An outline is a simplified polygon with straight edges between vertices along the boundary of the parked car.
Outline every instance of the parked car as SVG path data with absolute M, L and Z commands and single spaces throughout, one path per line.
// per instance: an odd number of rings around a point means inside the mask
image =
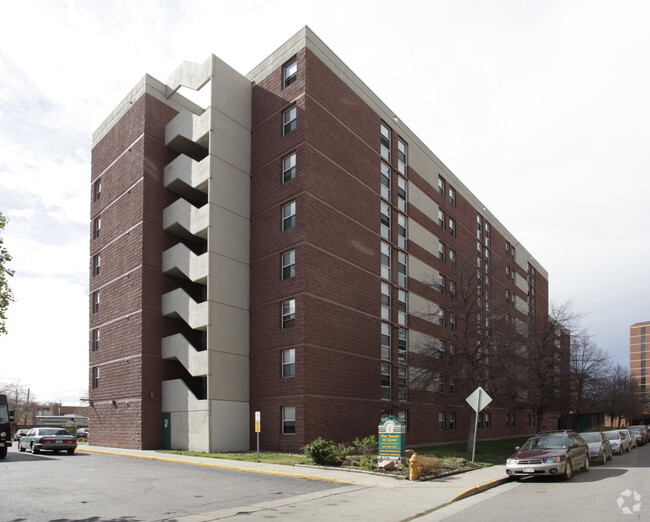
M 636 441 L 636 437 L 627 429 L 619 429 L 619 431 L 623 432 L 629 439 L 629 446 L 630 450 L 636 448 L 637 446 Z
M 558 433 L 540 434 L 530 438 L 519 448 L 515 448 L 516 452 L 506 460 L 506 473 L 513 478 L 524 476 L 540 475 L 561 476 L 567 481 L 571 478 L 575 469 L 581 469 L 588 472 L 590 467 L 589 449 L 587 444 L 581 436 L 574 432 L 567 431 Z
M 48 427 L 33 428 L 26 434 L 22 436 L 18 444 L 19 451 L 24 452 L 29 448 L 32 453 L 35 454 L 43 450 L 47 450 L 57 452 L 64 450 L 70 455 L 74 454 L 77 444 L 76 437 L 72 435 L 66 430 L 62 428 Z
M 597 461 L 602 464 L 606 464 L 607 460 L 612 460 L 612 448 L 611 443 L 607 437 L 600 431 L 595 431 L 591 432 L 584 432 L 580 434 L 587 443 L 589 447 L 589 451 L 590 459 Z
M 87 440 L 89 433 L 88 428 L 81 428 L 77 429 L 77 439 L 82 438 L 86 438 Z
M 640 427 L 636 426 L 630 426 L 628 429 L 634 438 L 635 438 L 637 446 L 641 446 L 645 444 L 645 439 L 643 431 Z
M 611 444 L 612 453 L 615 454 L 623 455 L 624 452 L 629 451 L 629 439 L 627 439 L 625 435 L 618 430 L 612 430 L 603 432 L 606 437 L 607 437 Z
M 633 425 L 629 427 L 629 429 L 634 428 L 640 428 L 642 432 L 643 436 L 643 444 L 647 443 L 650 438 L 650 432 L 647 425 L 641 424 L 643 425 Z
M 21 429 L 17 430 L 13 437 L 13 440 L 18 441 L 20 440 L 22 436 L 26 434 L 29 430 L 30 429 Z

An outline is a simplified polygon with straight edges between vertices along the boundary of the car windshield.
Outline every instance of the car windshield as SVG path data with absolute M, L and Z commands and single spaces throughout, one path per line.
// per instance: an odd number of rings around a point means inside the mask
M 520 449 L 520 451 L 530 450 L 545 449 L 566 449 L 566 438 L 561 436 L 554 437 L 548 437 L 532 438 L 526 441 L 524 445 Z
M 629 431 L 635 434 L 639 434 L 640 435 L 642 433 L 640 428 L 630 428 Z
M 583 433 L 581 434 L 584 440 L 588 443 L 599 442 L 602 440 L 600 434 L 598 433 Z
M 606 437 L 610 440 L 618 440 L 619 438 L 619 433 L 616 431 L 609 431 L 604 433 Z

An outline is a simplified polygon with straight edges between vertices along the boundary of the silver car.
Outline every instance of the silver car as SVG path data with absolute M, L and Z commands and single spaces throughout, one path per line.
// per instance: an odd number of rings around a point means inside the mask
M 610 442 L 613 455 L 614 454 L 623 455 L 624 452 L 629 451 L 629 440 L 625 438 L 625 436 L 617 430 L 613 430 L 602 432 Z
M 637 447 L 636 438 L 628 429 L 619 429 L 618 431 L 622 433 L 628 438 L 629 442 L 629 448 L 632 449 Z
M 590 459 L 594 460 L 604 465 L 608 460 L 612 460 L 612 446 L 610 441 L 601 431 L 595 431 L 593 432 L 584 432 L 580 434 L 589 447 L 589 451 Z
M 29 449 L 34 454 L 38 453 L 43 450 L 48 450 L 57 453 L 63 449 L 70 455 L 74 454 L 77 444 L 76 437 L 72 435 L 66 430 L 62 428 L 48 427 L 40 427 L 38 428 L 32 428 L 27 434 L 22 436 L 18 445 L 19 451 L 23 452 Z

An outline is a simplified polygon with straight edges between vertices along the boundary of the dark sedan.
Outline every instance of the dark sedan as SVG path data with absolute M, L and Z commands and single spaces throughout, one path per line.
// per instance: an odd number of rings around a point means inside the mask
M 73 455 L 77 446 L 77 442 L 76 437 L 70 434 L 67 430 L 61 428 L 42 427 L 31 429 L 28 433 L 22 436 L 18 445 L 19 451 L 23 452 L 28 449 L 34 454 L 38 453 L 43 450 L 52 451 L 56 453 L 62 450 L 66 450 L 68 454 Z
M 522 476 L 542 475 L 561 476 L 567 481 L 572 477 L 574 469 L 581 469 L 588 472 L 590 467 L 589 449 L 587 443 L 575 432 L 561 432 L 538 435 L 527 440 L 521 448 L 515 448 L 516 452 L 506 460 L 506 472 L 509 476 L 514 478 Z

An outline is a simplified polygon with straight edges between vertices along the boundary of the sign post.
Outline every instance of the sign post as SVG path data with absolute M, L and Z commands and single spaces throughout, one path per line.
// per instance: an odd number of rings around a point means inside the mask
M 465 399 L 475 412 L 475 422 L 472 452 L 472 458 L 471 462 L 474 463 L 475 457 L 475 450 L 477 437 L 478 421 L 478 414 L 483 409 L 493 400 L 480 385 L 472 394 Z
M 255 430 L 257 438 L 257 458 L 259 461 L 259 440 L 261 428 L 261 415 L 260 411 L 255 411 Z

